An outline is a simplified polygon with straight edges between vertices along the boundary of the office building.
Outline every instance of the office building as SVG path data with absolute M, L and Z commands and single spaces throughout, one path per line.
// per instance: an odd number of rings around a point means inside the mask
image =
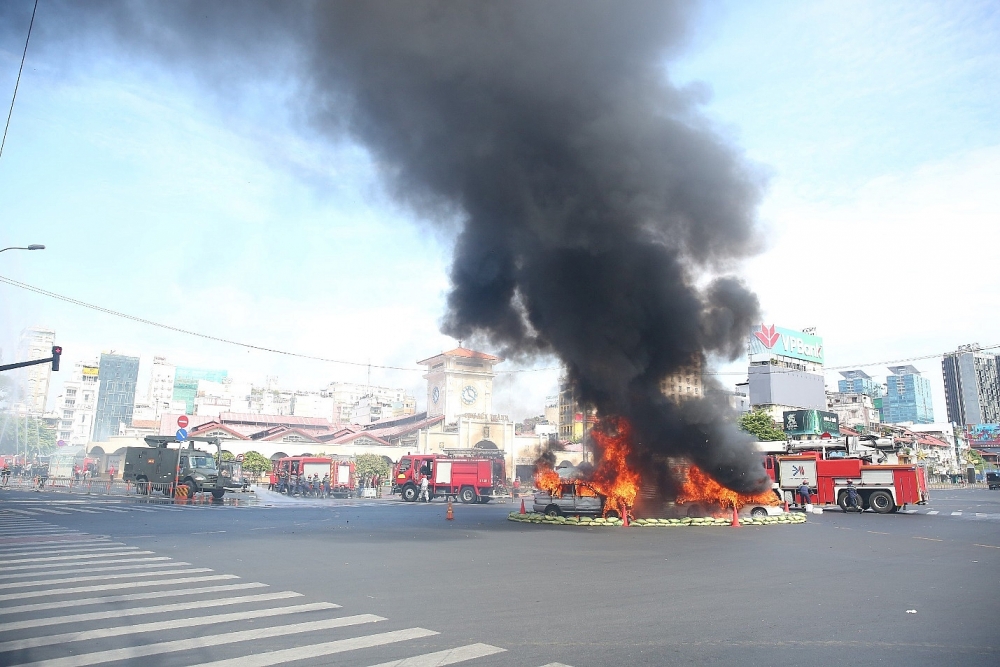
M 131 425 L 135 399 L 136 386 L 138 374 L 139 358 L 112 353 L 102 353 L 99 364 L 99 393 L 94 425 L 93 441 L 106 442 L 110 436 L 117 435 L 126 427 Z
M 784 412 L 803 409 L 825 410 L 827 406 L 823 369 L 825 349 L 822 338 L 816 335 L 814 329 L 796 330 L 761 324 L 750 332 L 749 345 L 748 391 L 750 407 L 766 411 L 777 422 L 782 421 Z
M 92 439 L 99 389 L 99 362 L 94 360 L 88 363 L 77 362 L 74 366 L 69 379 L 64 382 L 62 394 L 57 398 L 56 412 L 58 416 L 57 429 L 57 439 L 74 446 L 84 446 Z
M 994 354 L 981 351 L 977 344 L 959 346 L 957 351 L 943 356 L 942 365 L 948 420 L 953 423 L 963 426 L 979 424 L 1000 424 L 1000 378 L 998 357 Z
M 934 422 L 930 381 L 920 375 L 920 371 L 911 365 L 889 367 L 891 375 L 887 376 L 886 393 L 883 402 L 883 421 L 887 423 L 903 423 L 926 424 Z
M 172 400 L 185 402 L 185 414 L 194 414 L 195 408 L 195 398 L 198 392 L 198 382 L 203 380 L 212 382 L 221 383 L 228 375 L 227 370 L 214 370 L 184 367 L 176 367 L 174 373 Z
M 865 394 L 873 399 L 882 398 L 882 386 L 862 370 L 849 370 L 840 372 L 844 379 L 838 380 L 838 393 L 847 394 Z
M 17 370 L 22 399 L 20 403 L 21 409 L 32 414 L 42 414 L 46 411 L 51 375 L 51 364 L 38 364 Z M 39 327 L 32 327 L 22 331 L 19 342 L 16 362 L 50 358 L 55 337 L 54 331 Z

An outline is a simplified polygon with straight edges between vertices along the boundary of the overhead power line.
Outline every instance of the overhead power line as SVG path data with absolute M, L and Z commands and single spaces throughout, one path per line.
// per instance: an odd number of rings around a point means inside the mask
M 424 372 L 425 368 L 395 366 L 337 359 L 285 350 L 243 342 L 199 332 L 155 321 L 96 305 L 21 282 L 1 275 L 0 282 L 18 288 L 101 313 L 179 333 L 217 342 L 259 351 L 308 360 L 366 368 L 370 368 L 411 372 Z M 948 353 L 937 353 L 900 359 L 868 362 L 825 368 L 824 371 L 836 371 L 875 366 L 889 366 L 902 363 L 939 358 Z M 562 370 L 558 365 L 549 367 L 507 370 L 498 373 L 505 374 Z M 712 376 L 746 375 L 742 371 L 705 373 Z M 979 346 L 978 350 L 988 350 L 1000 348 L 1000 343 L 986 346 Z M 795 369 L 783 369 L 793 373 Z
M 5 126 L 2 140 L 0 140 L 0 156 L 2 156 L 4 146 L 11 119 L 13 109 L 26 56 L 28 45 L 35 16 L 37 10 L 38 0 L 35 0 L 32 14 L 27 33 L 26 40 L 19 69 L 16 80 L 7 120 Z

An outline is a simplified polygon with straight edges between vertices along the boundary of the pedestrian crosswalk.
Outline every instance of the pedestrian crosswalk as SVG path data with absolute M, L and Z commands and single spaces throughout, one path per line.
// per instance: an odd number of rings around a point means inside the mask
M 118 662 L 126 664 L 148 662 L 219 667 L 267 667 L 286 664 L 333 664 L 362 667 L 436 667 L 461 663 L 474 667 L 513 663 L 505 648 L 484 643 L 454 641 L 438 630 L 412 626 L 361 610 L 349 610 L 332 601 L 309 601 L 301 592 L 271 589 L 267 583 L 249 581 L 97 535 L 68 530 L 32 517 L 0 510 L 0 664 L 23 667 L 81 667 Z M 56 541 L 71 534 L 73 541 Z

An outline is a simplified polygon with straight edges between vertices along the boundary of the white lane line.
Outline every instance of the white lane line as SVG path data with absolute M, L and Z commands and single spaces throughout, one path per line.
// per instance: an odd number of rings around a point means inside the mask
M 8 509 L 6 511 L 18 514 L 30 516 L 36 516 L 37 514 L 36 512 L 24 510 L 14 509 Z
M 24 667 L 78 667 L 122 660 L 133 660 L 143 657 L 181 651 L 209 648 L 222 645 L 309 632 L 325 630 L 386 620 L 378 616 L 365 614 L 360 615 L 280 626 L 276 626 L 177 640 L 84 654 L 28 663 L 11 663 L 9 667 L 20 664 Z
M 149 513 L 154 512 L 154 510 L 142 508 L 133 507 L 129 509 L 131 510 L 129 511 L 135 511 Z
M 126 510 L 107 507 L 102 507 L 101 510 L 109 512 L 118 513 L 124 513 L 128 511 Z
M 21 600 L 21 599 L 102 591 L 140 588 L 156 586 L 174 585 L 199 582 L 238 579 L 236 575 L 227 574 L 225 575 L 209 575 L 193 577 L 183 577 L 175 579 L 164 579 L 152 581 L 127 582 L 70 588 L 52 589 L 41 591 L 20 591 L 16 593 L 0 594 L 0 602 L 11 600 Z
M 281 600 L 303 596 L 295 591 L 282 591 L 282 592 L 237 596 L 226 598 L 214 598 L 198 601 L 139 607 L 96 612 L 72 614 L 62 616 L 31 619 L 0 624 L 0 632 L 5 632 L 39 627 L 83 622 L 97 620 L 128 618 L 145 615 L 232 605 Z M 339 604 L 325 603 L 330 608 L 340 608 Z
M 130 572 L 132 573 L 90 575 L 84 576 L 26 581 L 6 582 L 0 583 L 0 590 L 19 588 L 26 588 L 38 586 L 48 586 L 95 581 L 105 581 L 141 577 L 168 576 L 195 574 L 214 571 L 210 568 L 201 567 L 180 570 L 145 572 Z M 32 573 L 36 575 L 45 575 L 49 573 Z
M 49 514 L 54 514 L 65 515 L 69 514 L 69 512 L 47 508 L 39 508 L 35 507 L 37 508 L 32 508 L 33 510 Z
M 68 507 L 65 509 L 72 511 L 72 512 L 85 513 L 95 514 L 100 513 L 93 510 L 76 507 Z
M 934 510 L 926 512 L 929 515 L 935 515 L 939 514 L 939 511 L 935 510 Z
M 902 510 L 901 513 L 908 514 L 915 514 L 919 511 L 915 509 L 909 509 L 907 510 Z
M 199 667 L 268 667 L 272 665 L 318 657 L 383 645 L 391 643 L 433 636 L 439 633 L 421 628 L 411 628 L 404 630 L 394 631 L 335 641 L 267 652 L 206 663 L 202 663 Z
M 133 625 L 129 625 L 85 631 L 65 633 L 4 642 L 0 642 L 0 652 L 19 650 L 65 643 L 168 630 L 279 616 L 325 610 L 338 606 L 323 602 L 212 615 L 184 618 Z
M 9 567 L 0 567 L 0 573 L 4 576 L 15 576 L 7 573 L 19 573 L 26 570 L 43 570 L 48 568 L 73 567 L 75 571 L 84 571 L 76 569 L 81 566 L 98 565 L 103 565 L 111 563 L 157 562 L 164 565 L 166 561 L 170 561 L 171 557 L 161 556 L 156 557 L 132 558 L 121 558 L 105 559 L 100 561 L 79 563 L 69 563 L 65 562 L 25 565 L 21 565 Z M 35 576 L 43 574 L 48 574 L 51 572 L 32 572 L 31 575 Z
M 478 643 L 445 650 L 377 664 L 371 667 L 437 667 L 454 664 L 461 662 L 491 655 L 505 651 L 505 649 L 482 643 Z M 558 663 L 550 663 L 547 667 L 554 667 Z
M 247 582 L 245 583 L 219 585 L 180 590 L 172 590 L 89 598 L 82 598 L 42 603 L 37 603 L 7 607 L 0 607 L 0 616 L 74 607 L 85 606 L 115 604 L 121 602 L 127 602 L 183 596 L 193 596 L 218 592 L 227 593 L 234 591 L 269 587 L 261 582 Z M 48 625 L 48 619 L 36 619 L 26 623 L 36 623 L 40 625 Z M 214 606 L 214 598 L 197 603 L 206 606 Z M 130 613 L 131 609 L 122 611 Z M 28 624 L 24 627 L 34 627 Z
M 41 575 L 49 576 L 56 575 L 131 570 L 164 567 L 173 567 L 190 566 L 191 563 L 177 561 L 168 563 L 164 562 L 147 563 L 124 565 L 120 564 L 97 567 L 74 567 L 71 569 L 25 572 L 9 573 L 3 575 L 4 580 L 33 577 L 37 577 Z
M 956 511 L 951 513 L 951 516 L 960 516 L 962 515 L 962 511 Z
M 83 560 L 87 559 L 94 560 L 105 560 L 111 556 L 124 556 L 142 554 L 152 554 L 152 551 L 130 551 L 125 550 L 103 554 L 80 554 L 35 558 L 15 559 L 7 561 L 8 565 L 13 564 L 26 563 L 49 562 L 69 560 Z
M 5 529 L 0 529 L 0 537 L 9 536 L 17 536 L 60 533 L 79 533 L 76 530 L 53 526 L 40 528 L 24 527 Z
M 96 553 L 104 551 L 113 551 L 136 547 L 127 547 L 121 544 L 117 544 L 114 546 L 103 546 L 108 544 L 108 542 L 94 542 L 95 546 L 75 546 L 68 548 L 66 544 L 52 545 L 45 545 L 37 547 L 29 547 L 22 545 L 15 549 L 0 550 L 0 558 L 10 556 L 20 556 L 35 555 L 39 556 L 52 555 L 60 555 L 89 552 Z
M 570 666 L 562 664 L 562 663 L 553 662 L 542 666 L 543 667 L 570 667 Z

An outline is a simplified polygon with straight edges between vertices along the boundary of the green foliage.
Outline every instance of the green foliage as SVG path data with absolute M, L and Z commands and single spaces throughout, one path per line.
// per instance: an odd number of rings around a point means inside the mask
M 234 461 L 236 457 L 230 451 L 226 450 L 222 450 L 222 462 Z
M 391 471 L 388 463 L 382 456 L 375 454 L 359 454 L 355 460 L 355 467 L 356 475 L 363 479 L 367 479 L 374 475 L 378 475 L 383 480 L 388 479 Z
M 49 427 L 37 417 L 27 417 L 10 413 L 2 413 L 0 417 L 0 453 L 13 454 L 19 452 L 23 455 L 27 451 L 29 457 L 36 455 L 48 455 L 56 449 L 57 438 L 55 429 Z
M 242 470 L 258 475 L 262 474 L 271 470 L 272 466 L 271 461 L 258 452 L 254 451 L 248 451 L 243 455 Z
M 777 427 L 774 421 L 768 413 L 764 411 L 756 410 L 745 414 L 741 416 L 738 422 L 739 428 L 757 438 L 758 441 L 777 441 L 786 439 L 785 433 Z
M 983 471 L 986 465 L 986 462 L 981 453 L 977 450 L 970 447 L 969 449 L 963 450 L 962 455 L 966 463 L 975 467 L 979 471 Z

